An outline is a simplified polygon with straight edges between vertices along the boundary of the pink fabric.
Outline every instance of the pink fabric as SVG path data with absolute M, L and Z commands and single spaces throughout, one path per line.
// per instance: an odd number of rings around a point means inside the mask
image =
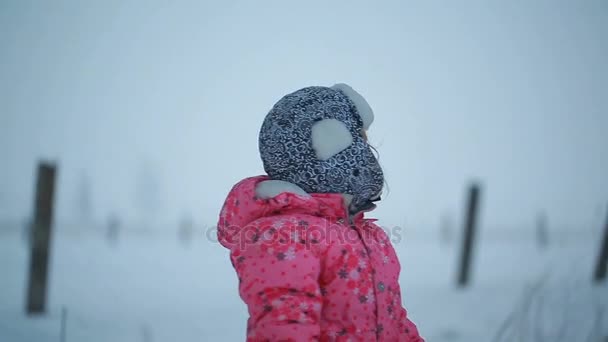
M 338 194 L 312 194 L 310 198 L 284 192 L 271 199 L 256 199 L 255 188 L 258 182 L 266 180 L 266 175 L 244 179 L 232 188 L 221 211 L 218 227 L 218 237 L 221 244 L 230 250 L 231 261 L 238 275 L 240 296 L 247 305 L 250 316 L 247 325 L 247 341 L 409 341 L 414 342 L 425 341 L 419 336 L 416 326 L 408 319 L 406 310 L 402 306 L 400 288 L 398 282 L 400 265 L 389 239 L 383 230 L 361 214 L 356 217 L 352 227 L 345 223 L 348 219 L 342 196 Z

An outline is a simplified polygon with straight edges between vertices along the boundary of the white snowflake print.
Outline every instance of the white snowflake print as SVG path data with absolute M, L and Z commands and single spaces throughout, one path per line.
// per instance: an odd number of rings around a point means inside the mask
M 292 241 L 299 241 L 300 239 L 300 235 L 298 231 L 293 231 L 291 235 Z
M 272 225 L 272 228 L 279 229 L 284 225 L 285 221 L 280 219 L 279 219 L 275 221 L 274 221 Z
M 278 320 L 282 321 L 287 319 L 287 316 L 283 314 L 278 316 Z
M 269 231 L 265 231 L 262 236 L 262 240 L 264 241 L 268 241 L 272 240 L 272 233 Z
M 296 257 L 295 250 L 293 247 L 289 247 L 287 251 L 284 254 L 285 261 L 286 260 L 294 260 Z
M 349 275 L 351 279 L 356 280 L 358 280 L 360 277 L 360 275 L 358 271 L 354 269 L 355 270 L 351 270 Z
M 360 293 L 360 289 L 359 288 L 355 288 L 353 291 L 355 295 L 358 295 Z
M 365 269 L 367 265 L 366 261 L 362 259 L 359 262 L 359 267 L 363 269 Z
M 314 311 L 318 311 L 317 312 L 321 310 L 322 306 L 320 303 L 314 303 L 312 306 Z
M 367 296 L 368 302 L 369 303 L 373 303 L 375 301 L 374 294 L 372 289 L 371 288 L 368 292 Z
M 278 299 L 275 300 L 271 302 L 272 306 L 276 308 L 280 308 L 283 304 L 283 301 L 282 301 Z
M 387 255 L 383 255 L 382 258 L 383 263 L 386 264 L 389 262 L 389 257 Z
M 307 303 L 301 303 L 300 305 L 300 309 L 304 311 L 307 310 L 308 310 L 309 306 Z

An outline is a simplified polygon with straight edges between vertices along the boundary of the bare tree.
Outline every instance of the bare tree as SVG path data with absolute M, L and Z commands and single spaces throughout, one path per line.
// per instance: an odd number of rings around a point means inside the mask
M 549 243 L 548 218 L 544 212 L 540 212 L 537 216 L 536 221 L 536 237 L 537 245 L 539 249 L 543 249 L 547 247 Z
M 441 216 L 439 230 L 439 234 L 440 246 L 445 247 L 451 245 L 454 236 L 453 231 L 453 224 L 450 215 L 446 214 Z
M 77 216 L 81 223 L 87 224 L 91 223 L 93 212 L 92 194 L 91 185 L 90 179 L 87 174 L 83 171 L 76 189 L 75 202 L 75 207 L 77 214 Z
M 144 160 L 139 165 L 136 176 L 135 191 L 135 206 L 139 214 L 140 220 L 144 225 L 158 218 L 158 214 L 162 209 L 162 198 L 161 175 L 157 166 L 152 161 Z
M 189 214 L 182 215 L 179 225 L 179 229 L 178 233 L 179 239 L 184 245 L 188 245 L 191 241 L 193 236 L 194 226 L 194 222 L 192 218 Z
M 111 213 L 107 221 L 106 238 L 109 244 L 115 244 L 119 241 L 118 240 L 120 233 L 121 227 L 121 223 L 120 219 L 118 215 L 114 213 Z

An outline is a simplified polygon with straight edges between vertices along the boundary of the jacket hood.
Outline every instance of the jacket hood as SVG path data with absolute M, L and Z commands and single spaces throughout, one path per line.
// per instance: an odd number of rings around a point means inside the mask
M 236 184 L 229 192 L 221 210 L 217 229 L 218 240 L 224 247 L 231 249 L 238 244 L 239 236 L 247 225 L 260 218 L 277 215 L 294 214 L 305 214 L 328 218 L 348 220 L 349 216 L 347 207 L 342 194 L 329 193 L 315 194 L 306 194 L 294 192 L 282 192 L 270 198 L 261 198 L 256 195 L 256 189 L 260 182 L 271 180 L 268 176 L 262 175 L 247 178 Z M 364 219 L 362 212 L 353 217 L 354 222 Z
M 372 123 L 374 115 L 369 105 L 362 96 L 346 84 L 338 84 L 333 87 L 311 86 L 303 88 L 282 97 L 266 115 L 259 132 L 258 145 L 265 172 L 274 180 L 281 180 L 295 184 L 308 193 L 333 193 L 348 194 L 352 196 L 349 206 L 350 213 L 354 215 L 358 212 L 371 209 L 382 192 L 384 185 L 384 173 L 365 136 L 365 132 Z

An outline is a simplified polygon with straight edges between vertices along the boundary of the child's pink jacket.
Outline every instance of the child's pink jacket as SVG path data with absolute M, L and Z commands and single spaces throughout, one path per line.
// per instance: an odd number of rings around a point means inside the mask
M 361 214 L 355 217 L 353 227 L 349 226 L 342 194 L 313 194 L 309 197 L 284 192 L 271 199 L 256 199 L 255 188 L 258 183 L 268 179 L 265 175 L 245 179 L 232 188 L 221 211 L 218 227 L 218 236 L 220 243 L 231 251 L 231 261 L 238 275 L 240 296 L 248 306 L 247 341 L 423 341 L 403 306 L 398 282 L 400 265 L 391 243 L 383 230 Z

